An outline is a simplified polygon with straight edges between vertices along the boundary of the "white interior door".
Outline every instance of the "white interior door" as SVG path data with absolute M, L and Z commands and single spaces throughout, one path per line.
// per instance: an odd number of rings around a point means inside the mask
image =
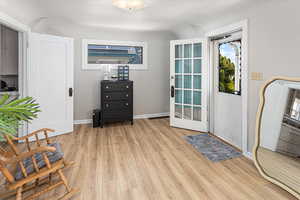
M 170 122 L 171 126 L 205 132 L 207 132 L 208 125 L 207 118 L 207 64 L 206 60 L 207 42 L 202 39 L 192 39 L 190 40 L 181 40 L 171 41 L 170 48 L 170 84 L 171 88 L 170 109 Z
M 73 62 L 73 39 L 41 34 L 32 33 L 29 40 L 30 56 L 30 64 L 28 70 L 28 95 L 34 97 L 39 104 L 42 112 L 38 114 L 38 118 L 28 125 L 28 133 L 41 128 L 50 128 L 56 130 L 56 132 L 50 136 L 57 135 L 74 131 L 73 130 Z
M 228 38 L 215 41 L 214 44 L 214 102 L 214 128 L 213 133 L 217 136 L 223 139 L 233 145 L 241 149 L 242 149 L 242 100 L 241 93 L 243 92 L 241 86 L 241 48 L 241 34 L 235 34 Z

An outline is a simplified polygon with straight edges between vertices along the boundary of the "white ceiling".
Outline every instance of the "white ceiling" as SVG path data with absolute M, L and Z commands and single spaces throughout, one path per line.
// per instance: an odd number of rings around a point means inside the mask
M 225 15 L 230 14 L 251 8 L 271 0 L 150 0 L 148 7 L 140 11 L 128 12 L 112 6 L 111 0 L 0 0 L 0 11 L 7 12 L 25 23 L 32 24 L 41 17 L 45 17 L 49 20 L 61 20 L 81 25 L 103 27 L 128 29 L 141 30 L 171 30 L 175 27 L 185 24 L 198 25 Z

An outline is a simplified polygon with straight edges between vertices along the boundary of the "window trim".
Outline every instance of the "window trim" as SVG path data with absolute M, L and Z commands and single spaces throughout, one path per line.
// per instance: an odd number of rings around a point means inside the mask
M 109 66 L 113 68 L 118 68 L 116 67 L 122 64 L 88 64 L 88 46 L 89 44 L 102 45 L 118 45 L 123 46 L 121 45 L 128 46 L 139 46 L 143 47 L 143 64 L 126 64 L 131 68 L 129 69 L 140 70 L 147 70 L 148 68 L 148 47 L 147 42 L 143 42 L 125 41 L 116 41 L 100 40 L 82 39 L 82 69 L 85 70 L 102 70 L 105 66 Z

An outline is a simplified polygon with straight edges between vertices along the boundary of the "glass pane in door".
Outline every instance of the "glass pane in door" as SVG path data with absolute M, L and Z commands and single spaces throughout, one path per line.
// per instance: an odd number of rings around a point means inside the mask
M 192 73 L 192 59 L 187 59 L 185 60 L 184 61 L 184 73 Z
M 192 87 L 192 76 L 190 75 L 184 75 L 184 88 L 189 89 L 193 88 Z
M 182 88 L 182 82 L 183 84 L 182 75 L 175 75 L 175 88 L 177 89 L 178 88 Z
M 192 118 L 192 107 L 190 106 L 184 106 L 184 113 L 183 118 L 186 119 L 191 120 Z
M 194 105 L 193 110 L 193 120 L 197 121 L 201 121 L 201 107 L 195 107 Z
M 202 63 L 202 59 L 194 59 L 194 66 L 193 70 L 194 68 L 194 73 L 201 73 Z
M 192 102 L 192 91 L 190 90 L 184 90 L 184 104 L 191 104 Z
M 176 88 L 175 93 L 175 103 L 182 103 L 182 90 L 177 90 Z
M 176 60 L 175 63 L 175 73 L 182 73 L 183 69 L 183 60 Z
M 194 57 L 202 57 L 202 44 L 201 43 L 198 43 L 194 44 Z
M 175 58 L 182 58 L 183 56 L 183 45 L 175 45 Z
M 241 40 L 236 40 L 236 41 L 221 43 L 218 48 L 219 54 L 218 56 L 219 58 L 219 92 L 238 95 L 241 95 Z
M 175 118 L 182 118 L 182 105 L 179 105 L 175 104 Z
M 201 75 L 194 75 L 193 82 L 193 88 L 196 89 L 201 89 Z
M 194 91 L 193 96 L 193 101 L 194 105 L 201 105 L 201 92 L 199 91 Z
M 184 58 L 191 58 L 192 56 L 192 44 L 185 44 L 184 47 Z

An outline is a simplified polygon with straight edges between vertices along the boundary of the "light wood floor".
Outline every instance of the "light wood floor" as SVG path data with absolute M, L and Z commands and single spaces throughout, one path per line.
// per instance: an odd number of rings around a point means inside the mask
M 224 200 L 258 200 L 262 199 L 271 200 L 296 199 L 283 190 L 261 178 L 252 162 L 244 157 L 238 158 L 217 163 L 210 162 L 183 139 L 183 135 L 199 134 L 196 132 L 169 127 L 168 119 L 157 119 L 153 120 L 136 120 L 134 125 L 120 123 L 106 126 L 102 129 L 100 128 L 94 129 L 87 125 L 76 126 L 73 133 L 53 138 L 61 143 L 67 159 L 77 161 L 77 166 L 65 172 L 72 186 L 81 188 L 81 193 L 73 198 L 77 200 Z M 40 199 L 51 199 L 60 195 L 63 190 L 59 189 Z

